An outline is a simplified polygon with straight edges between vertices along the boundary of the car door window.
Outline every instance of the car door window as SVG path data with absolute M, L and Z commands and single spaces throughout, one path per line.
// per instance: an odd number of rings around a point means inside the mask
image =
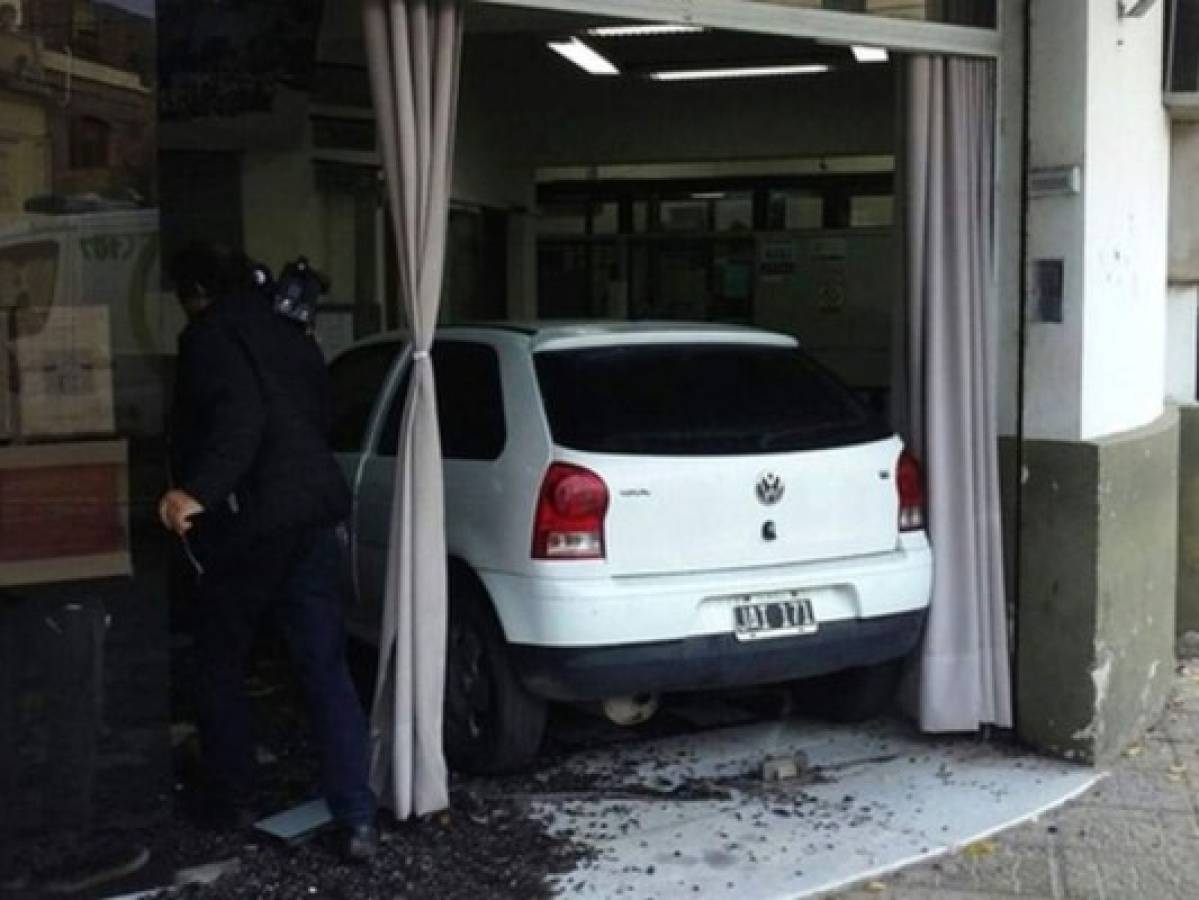
M 331 448 L 338 453 L 357 453 L 362 451 L 372 411 L 381 393 L 388 373 L 402 347 L 399 342 L 386 342 L 355 349 L 338 357 L 330 367 L 333 395 L 333 422 L 331 432 Z
M 479 460 L 496 460 L 501 454 L 507 440 L 499 362 L 495 349 L 472 341 L 447 341 L 435 342 L 433 352 L 439 423 L 443 456 L 448 459 Z M 393 397 L 381 435 L 378 453 L 385 456 L 394 456 L 397 451 L 399 430 L 407 388 L 406 378 Z

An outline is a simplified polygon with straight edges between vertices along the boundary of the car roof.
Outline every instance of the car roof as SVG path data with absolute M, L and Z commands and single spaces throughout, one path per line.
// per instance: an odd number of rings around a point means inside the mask
M 574 322 L 552 321 L 513 322 L 466 324 L 441 326 L 437 330 L 437 338 L 472 338 L 489 340 L 506 337 L 525 344 L 531 352 L 591 347 L 675 343 L 732 343 L 792 347 L 799 346 L 796 337 L 747 326 L 687 322 L 637 321 L 582 321 Z M 376 335 L 354 345 L 358 347 L 384 343 L 405 342 L 409 339 L 408 331 L 394 331 Z

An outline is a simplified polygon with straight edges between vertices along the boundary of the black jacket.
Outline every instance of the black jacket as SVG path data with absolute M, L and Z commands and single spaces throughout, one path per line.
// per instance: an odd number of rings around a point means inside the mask
M 338 523 L 350 513 L 351 495 L 328 444 L 331 415 L 331 385 L 319 346 L 297 324 L 274 313 L 262 294 L 248 293 L 220 299 L 186 327 L 180 338 L 177 377 L 171 427 L 172 484 L 195 497 L 210 512 L 197 520 L 196 538 L 206 531 L 206 541 L 241 547 L 280 530 Z

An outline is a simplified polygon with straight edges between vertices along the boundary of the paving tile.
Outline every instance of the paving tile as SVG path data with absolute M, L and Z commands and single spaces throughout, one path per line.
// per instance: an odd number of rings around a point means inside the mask
M 1084 806 L 1117 807 L 1190 813 L 1194 809 L 1190 785 L 1199 778 L 1199 758 L 1195 759 L 1190 771 L 1181 773 L 1171 767 L 1178 764 L 1163 760 L 1161 769 L 1141 768 L 1128 768 L 1115 771 L 1077 800 L 1078 804 Z
M 1105 848 L 1115 854 L 1138 853 L 1148 857 L 1168 853 L 1189 854 L 1191 859 L 1199 864 L 1199 826 L 1193 814 L 1147 810 L 1096 807 L 1079 804 L 1072 804 L 1046 817 L 1057 827 L 1056 839 L 1062 847 Z
M 1165 771 L 1179 760 L 1176 744 L 1167 735 L 1161 735 L 1149 735 L 1128 749 L 1111 768 L 1116 771 L 1134 770 Z
M 1199 709 L 1188 708 L 1180 708 L 1168 709 L 1161 722 L 1161 728 L 1172 742 L 1199 743 Z
M 1116 847 L 1091 848 L 1067 847 L 1062 850 L 1061 862 L 1065 895 L 1069 900 L 1132 900 L 1137 897 L 1146 900 L 1192 900 L 1199 895 L 1199 873 L 1192 858 L 1189 866 L 1154 854 L 1145 855 L 1130 851 L 1122 852 Z
M 963 852 L 895 874 L 893 880 L 897 886 L 907 888 L 929 888 L 1002 894 L 1006 896 L 1053 896 L 1053 884 L 1049 847 L 1035 847 L 1006 844 L 1001 837 L 987 847 L 994 847 L 990 852 L 980 855 Z
M 859 884 L 853 891 L 833 895 L 839 900 L 1000 900 L 1017 897 L 1065 900 L 1196 900 L 1199 896 L 1199 665 L 1196 661 L 1178 675 L 1172 697 L 1160 721 L 1136 747 L 1134 753 L 1120 757 L 1108 778 L 1068 805 L 996 836 L 993 853 L 974 856 L 962 853 L 907 869 L 881 880 L 886 889 L 876 893 Z
M 886 887 L 884 891 L 857 890 L 845 893 L 825 895 L 829 900 L 834 897 L 838 900 L 1011 900 L 1015 895 L 1007 893 L 969 891 L 920 887 L 892 886 L 884 880 Z M 1043 896 L 1019 895 L 1024 900 L 1055 900 L 1050 895 Z

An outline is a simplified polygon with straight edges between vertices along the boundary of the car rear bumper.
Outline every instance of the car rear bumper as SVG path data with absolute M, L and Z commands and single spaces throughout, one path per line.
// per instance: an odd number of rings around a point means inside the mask
M 536 695 L 553 700 L 583 701 L 646 693 L 656 693 L 770 684 L 884 662 L 904 656 L 916 647 L 922 632 L 926 611 L 921 610 L 882 617 L 829 622 L 810 635 L 740 642 L 731 634 L 711 635 L 672 641 L 620 646 L 559 648 L 516 644 L 510 647 L 513 662 L 526 687 Z
M 535 577 L 480 570 L 479 575 L 491 599 L 508 643 L 549 648 L 584 648 L 641 645 L 703 637 L 729 636 L 734 629 L 734 606 L 753 595 L 792 590 L 809 599 L 820 627 L 925 610 L 930 600 L 933 569 L 932 551 L 923 533 L 904 534 L 896 550 L 864 556 L 776 566 L 655 576 L 613 577 Z

